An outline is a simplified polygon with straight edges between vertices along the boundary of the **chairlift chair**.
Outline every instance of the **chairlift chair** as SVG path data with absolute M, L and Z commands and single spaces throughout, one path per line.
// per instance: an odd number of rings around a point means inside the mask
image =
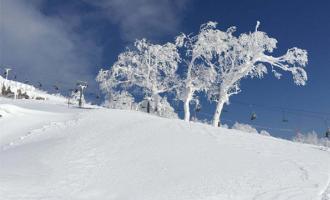
M 289 121 L 285 114 L 285 111 L 282 111 L 282 122 L 286 123 L 289 122 Z
M 325 134 L 325 137 L 328 138 L 330 137 L 330 128 L 328 128 Z
M 330 136 L 330 127 L 328 121 L 329 120 L 325 118 L 324 123 L 325 121 L 325 125 L 327 128 L 325 135 L 326 138 L 329 138 Z
M 251 115 L 250 120 L 252 121 L 257 119 L 257 115 L 254 111 Z
M 257 119 L 257 115 L 253 110 L 253 105 L 251 104 L 249 105 L 250 109 L 251 110 L 252 110 L 251 116 L 250 117 L 251 122 L 252 121 Z
M 54 88 L 57 92 L 59 89 L 60 88 L 56 85 L 53 85 Z

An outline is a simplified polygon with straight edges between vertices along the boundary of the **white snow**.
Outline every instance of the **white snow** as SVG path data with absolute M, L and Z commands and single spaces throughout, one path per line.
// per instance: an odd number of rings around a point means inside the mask
M 40 200 L 204 200 L 266 200 L 270 199 L 317 200 L 330 200 L 330 150 L 311 145 L 301 144 L 256 134 L 247 134 L 241 131 L 222 128 L 216 128 L 197 123 L 186 123 L 180 120 L 166 119 L 138 112 L 100 108 L 88 109 L 67 108 L 65 104 L 58 101 L 12 100 L 0 98 L 0 141 L 0 200 Z

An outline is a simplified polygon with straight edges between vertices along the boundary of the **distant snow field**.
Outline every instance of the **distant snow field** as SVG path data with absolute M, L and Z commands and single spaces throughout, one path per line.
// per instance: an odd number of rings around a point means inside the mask
M 155 200 L 276 200 L 292 199 L 297 200 L 330 200 L 330 150 L 315 146 L 297 143 L 262 135 L 245 133 L 240 131 L 213 127 L 196 123 L 189 123 L 179 120 L 162 118 L 139 112 L 100 108 L 84 109 L 69 107 L 61 99 L 44 101 L 4 99 L 0 97 L 0 200 Z

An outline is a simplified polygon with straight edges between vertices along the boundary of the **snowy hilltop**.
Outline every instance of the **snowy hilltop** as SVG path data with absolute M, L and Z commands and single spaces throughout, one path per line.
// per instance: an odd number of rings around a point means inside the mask
M 132 200 L 208 200 L 218 199 L 241 200 L 253 200 L 287 199 L 296 200 L 330 200 L 330 150 L 316 146 L 296 143 L 267 136 L 222 128 L 217 128 L 197 123 L 189 123 L 176 119 L 166 119 L 140 112 L 100 108 L 82 109 L 53 101 L 13 100 L 0 97 L 0 171 L 0 199 L 10 200 L 29 199 L 58 200 L 66 199 L 75 200 L 117 200 L 121 199 Z

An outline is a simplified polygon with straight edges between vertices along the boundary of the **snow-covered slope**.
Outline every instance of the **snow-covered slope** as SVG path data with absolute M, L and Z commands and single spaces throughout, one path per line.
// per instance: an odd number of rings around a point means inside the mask
M 62 102 L 62 101 L 66 98 L 60 95 L 61 94 L 52 95 L 48 93 L 47 92 L 34 87 L 33 85 L 27 84 L 21 82 L 10 80 L 8 80 L 4 79 L 0 74 L 0 90 L 4 89 L 7 90 L 9 89 L 9 91 L 15 94 L 13 96 L 17 98 L 19 93 L 28 95 L 29 97 L 29 99 L 40 99 L 56 101 Z M 0 98 L 1 96 L 1 90 L 0 92 Z
M 220 128 L 214 128 L 206 125 L 161 118 L 137 112 L 98 108 L 90 109 L 82 109 L 68 108 L 64 105 L 49 102 L 37 103 L 33 101 L 11 101 L 0 99 L 0 110 L 4 115 L 0 120 L 0 199 L 9 200 L 18 199 L 69 200 L 220 200 L 224 199 L 241 200 L 291 199 L 298 200 L 330 200 L 330 151 L 314 146 L 299 144 L 275 138 Z M 27 124 L 25 120 L 32 121 Z

